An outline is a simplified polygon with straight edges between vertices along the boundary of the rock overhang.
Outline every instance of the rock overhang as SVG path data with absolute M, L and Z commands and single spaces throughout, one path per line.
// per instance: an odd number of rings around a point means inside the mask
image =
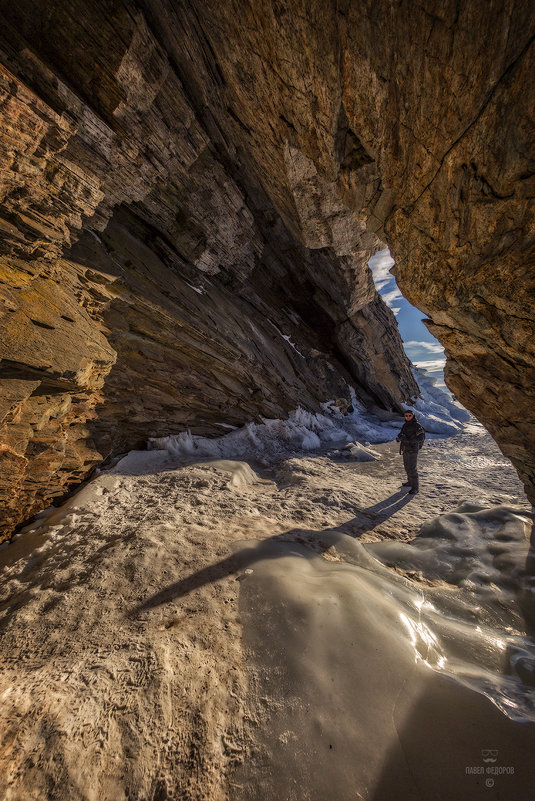
M 236 425 L 262 414 L 274 416 L 300 404 L 311 407 L 352 383 L 363 398 L 394 408 L 416 391 L 392 316 L 375 294 L 366 263 L 382 239 L 392 248 L 400 288 L 428 317 L 449 358 L 447 382 L 462 402 L 482 420 L 515 465 L 533 498 L 533 377 L 533 156 L 531 149 L 533 29 L 528 2 L 484 12 L 480 2 L 393 6 L 388 1 L 354 6 L 317 2 L 304 17 L 294 3 L 192 2 L 179 5 L 168 0 L 132 3 L 54 4 L 19 3 L 5 10 L 0 49 L 5 166 L 2 196 L 2 370 L 19 369 L 18 378 L 3 372 L 3 503 L 7 503 L 6 529 L 44 506 L 114 449 L 135 446 L 145 438 L 188 428 L 210 434 L 214 414 Z

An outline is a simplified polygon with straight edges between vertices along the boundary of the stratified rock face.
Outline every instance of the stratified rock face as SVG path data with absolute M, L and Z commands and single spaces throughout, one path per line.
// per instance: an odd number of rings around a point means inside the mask
M 390 244 L 403 293 L 426 312 L 449 357 L 448 383 L 463 402 L 481 418 L 516 465 L 534 499 L 535 465 L 533 294 L 533 136 L 533 16 L 528 2 L 370 2 L 204 0 L 70 3 L 21 0 L 3 7 L 0 34 L 1 272 L 3 458 L 0 501 L 10 508 L 5 530 L 41 507 L 108 453 L 140 444 L 147 436 L 191 429 L 211 433 L 260 415 L 277 415 L 299 403 L 311 408 L 353 383 L 362 398 L 392 408 L 416 392 L 390 313 L 376 295 L 365 263 L 380 241 Z
M 355 3 L 311 2 L 299 9 L 296 2 L 215 2 L 196 3 L 197 16 L 187 34 L 192 37 L 199 25 L 206 34 L 221 71 L 224 89 L 266 189 L 287 222 L 311 246 L 318 247 L 329 228 L 334 195 L 389 246 L 396 261 L 396 278 L 406 297 L 428 315 L 432 331 L 444 345 L 448 356 L 447 381 L 460 400 L 479 417 L 517 468 L 530 498 L 535 501 L 535 242 L 533 199 L 535 190 L 534 147 L 535 69 L 533 4 L 527 0 L 492 3 L 433 0 L 422 3 L 373 0 Z
M 185 430 L 217 434 L 262 415 L 275 417 L 300 404 L 313 409 L 333 395 L 349 397 L 349 384 L 365 402 L 393 408 L 417 393 L 392 316 L 376 294 L 366 263 L 380 241 L 341 199 L 333 182 L 324 182 L 312 159 L 286 141 L 281 155 L 295 198 L 292 215 L 284 220 L 261 184 L 263 165 L 253 160 L 203 30 L 189 30 L 195 9 L 147 8 L 144 15 L 134 3 L 50 4 L 25 3 L 5 9 L 0 40 L 2 127 L 1 295 L 3 302 L 0 377 L 2 457 L 0 477 L 0 502 L 4 511 L 1 534 L 43 507 L 109 453 L 143 445 L 147 438 Z

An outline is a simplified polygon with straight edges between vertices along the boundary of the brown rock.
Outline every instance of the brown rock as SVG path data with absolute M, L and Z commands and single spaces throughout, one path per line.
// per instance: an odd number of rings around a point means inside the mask
M 401 290 L 428 315 L 450 358 L 447 381 L 462 401 L 480 417 L 515 464 L 534 500 L 533 331 L 533 22 L 529 3 L 429 2 L 423 6 L 379 0 L 354 4 L 315 0 L 304 15 L 294 2 L 140 0 L 136 3 L 22 1 L 3 7 L 0 34 L 0 139 L 2 352 L 0 365 L 4 467 L 0 475 L 0 501 L 9 508 L 4 531 L 50 501 L 110 451 L 140 445 L 147 436 L 183 430 L 216 433 L 220 422 L 239 424 L 260 415 L 278 415 L 299 404 L 312 408 L 329 397 L 346 395 L 349 382 L 366 402 L 394 408 L 417 392 L 391 316 L 374 293 L 366 263 L 381 241 L 391 245 Z

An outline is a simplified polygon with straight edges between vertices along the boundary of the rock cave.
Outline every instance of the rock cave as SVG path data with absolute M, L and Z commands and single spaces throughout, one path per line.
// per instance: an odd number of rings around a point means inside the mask
M 114 458 L 145 448 L 148 440 L 187 432 L 212 438 L 254 422 L 279 419 L 298 408 L 314 415 L 329 398 L 352 398 L 371 414 L 399 414 L 420 395 L 393 314 L 376 290 L 367 261 L 387 245 L 395 261 L 395 277 L 404 296 L 421 311 L 428 329 L 446 349 L 446 386 L 481 423 L 516 470 L 531 504 L 535 503 L 535 103 L 534 6 L 529 0 L 122 0 L 19 0 L 0 3 L 0 540 L 9 541 L 20 528 L 64 500 Z M 193 710 L 192 742 L 175 746 L 193 755 L 175 788 L 155 770 L 87 785 L 84 772 L 46 773 L 35 799 L 155 800 L 271 799 L 260 783 L 252 795 L 227 794 L 219 777 L 235 762 L 232 724 L 206 763 L 195 755 L 208 718 Z M 335 564 L 343 550 L 325 515 L 322 552 Z M 34 580 L 47 591 L 69 572 L 65 555 L 55 578 Z M 216 480 L 194 467 L 192 475 L 201 493 Z M 210 628 L 218 615 L 208 603 L 197 612 Z M 41 725 L 48 742 L 55 742 L 54 714 Z M 374 801 L 388 797 L 393 785 L 386 782 L 381 792 L 356 796 Z M 237 672 L 231 697 L 243 698 L 245 682 Z M 31 783 L 9 791 L 6 799 L 21 800 Z M 96 554 L 84 568 L 86 577 L 99 570 Z M 463 506 L 459 515 L 483 515 L 480 507 Z M 299 531 L 296 548 L 304 548 L 312 535 Z M 106 473 L 101 495 L 118 487 Z M 265 567 L 262 588 L 278 584 Z M 234 466 L 215 464 L 217 481 Z M 283 469 L 297 487 L 300 470 Z M 525 587 L 519 595 L 522 610 L 529 609 Z M 228 714 L 220 698 L 212 716 Z M 216 577 L 228 563 L 214 557 Z M 121 734 L 125 755 L 129 750 L 127 726 Z M 312 561 L 303 581 L 315 583 Z M 204 585 L 202 565 L 192 586 Z M 356 797 L 341 789 L 334 801 Z M 174 617 L 160 624 L 173 632 Z M 220 669 L 212 653 L 209 670 Z M 268 529 L 274 539 L 284 527 Z M 346 544 L 347 560 L 357 558 Z

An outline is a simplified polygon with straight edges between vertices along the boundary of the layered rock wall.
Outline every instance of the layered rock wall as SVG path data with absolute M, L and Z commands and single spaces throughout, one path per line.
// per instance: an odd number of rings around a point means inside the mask
M 330 225 L 334 196 L 389 245 L 397 263 L 396 275 L 403 294 L 429 316 L 429 327 L 446 347 L 448 384 L 466 406 L 481 419 L 518 470 L 530 498 L 535 499 L 535 430 L 534 399 L 535 378 L 534 151 L 534 19 L 532 3 L 507 0 L 492 3 L 395 0 L 332 3 L 321 1 L 309 3 L 197 3 L 190 35 L 198 24 L 208 35 L 212 52 L 217 54 L 225 91 L 266 189 L 290 227 L 314 248 L 329 234 L 337 247 L 336 226 Z
M 140 0 L 51 3 L 24 0 L 0 6 L 0 138 L 2 350 L 0 354 L 2 450 L 0 501 L 7 509 L 4 531 L 48 503 L 107 454 L 141 444 L 147 436 L 183 430 L 218 433 L 222 424 L 240 424 L 258 415 L 278 415 L 300 403 L 310 408 L 353 383 L 363 400 L 394 409 L 417 392 L 390 313 L 375 294 L 366 262 L 381 240 L 391 246 L 401 289 L 429 318 L 429 326 L 446 347 L 448 383 L 466 405 L 479 416 L 514 463 L 532 494 L 535 483 L 533 197 L 533 19 L 529 2 L 467 2 L 370 0 L 366 2 L 222 0 Z
M 241 129 L 219 91 L 220 75 L 203 32 L 183 30 L 170 7 L 153 30 L 138 5 L 103 2 L 70 6 L 28 3 L 4 9 L 1 45 L 3 119 L 1 290 L 3 302 L 0 374 L 2 383 L 0 496 L 3 534 L 62 494 L 108 454 L 145 444 L 146 438 L 185 430 L 215 434 L 263 415 L 278 416 L 300 404 L 312 409 L 332 395 L 349 395 L 350 384 L 365 402 L 391 408 L 417 393 L 391 314 L 377 297 L 366 263 L 379 241 L 336 196 L 332 186 L 324 204 L 331 217 L 312 244 L 295 236 L 292 218 L 284 222 L 257 176 L 256 167 L 236 132 Z M 319 177 L 312 161 L 301 153 L 285 153 L 296 164 L 291 176 L 313 228 Z M 175 62 L 174 49 L 181 59 L 195 58 L 202 90 L 187 80 L 187 69 Z M 162 30 L 170 30 L 177 40 L 169 50 Z M 370 330 L 359 330 L 363 319 Z

